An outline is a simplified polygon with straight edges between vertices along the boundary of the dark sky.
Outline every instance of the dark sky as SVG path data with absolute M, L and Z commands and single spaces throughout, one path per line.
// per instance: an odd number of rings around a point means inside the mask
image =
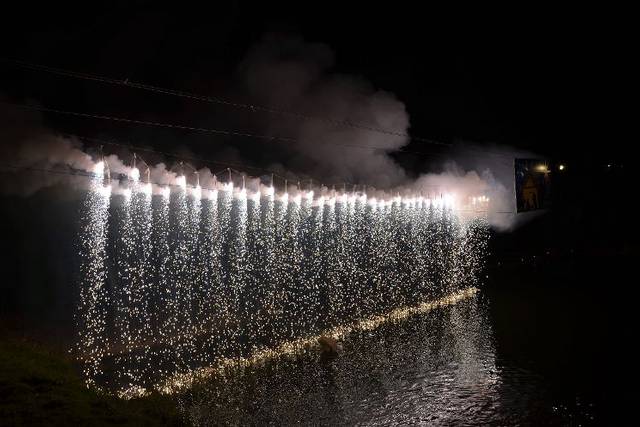
M 2 57 L 215 96 L 251 103 L 233 89 L 236 70 L 246 51 L 267 33 L 285 33 L 330 46 L 336 54 L 335 72 L 361 76 L 377 87 L 394 93 L 407 105 L 413 135 L 447 141 L 459 139 L 505 144 L 561 158 L 581 156 L 613 159 L 624 158 L 626 142 L 621 130 L 629 115 L 622 107 L 631 70 L 631 29 L 621 10 L 618 14 L 597 10 L 486 9 L 457 11 L 424 10 L 390 2 L 361 4 L 296 2 L 293 6 L 253 5 L 247 2 L 211 2 L 204 10 L 174 2 L 162 8 L 149 1 L 131 1 L 96 8 L 90 1 L 77 6 L 55 4 L 7 13 L 2 30 Z M 148 94 L 144 92 L 28 71 L 1 63 L 0 91 L 13 102 L 36 101 L 47 107 L 198 125 L 209 124 L 203 117 L 227 117 L 227 108 Z M 178 138 L 188 147 L 199 153 L 202 135 L 47 115 L 50 127 L 84 135 L 122 138 L 154 146 L 167 144 L 167 139 Z M 215 126 L 244 130 L 242 116 L 212 122 Z M 243 141 L 225 140 L 219 143 L 242 146 Z M 421 151 L 424 146 L 414 141 L 408 148 Z
M 531 3 L 521 10 L 490 9 L 442 11 L 408 7 L 410 2 L 359 3 L 296 2 L 293 6 L 276 6 L 271 2 L 208 2 L 205 10 L 175 1 L 162 8 L 152 1 L 108 2 L 109 6 L 87 1 L 73 5 L 50 1 L 45 7 L 29 1 L 17 11 L 4 4 L 0 32 L 0 57 L 7 58 L 245 102 L 254 101 L 237 88 L 237 68 L 249 49 L 268 33 L 282 33 L 329 45 L 336 55 L 333 72 L 359 76 L 396 95 L 410 112 L 411 134 L 444 141 L 469 140 L 484 144 L 497 143 L 530 150 L 562 160 L 602 164 L 630 161 L 634 140 L 626 134 L 633 110 L 626 108 L 635 98 L 631 91 L 635 51 L 630 11 L 543 8 Z M 0 61 L 0 97 L 12 103 L 36 102 L 46 107 L 158 121 L 250 131 L 257 114 L 130 89 L 25 70 Z M 58 281 L 48 286 L 52 293 L 70 292 L 67 266 L 74 251 L 69 247 L 49 255 L 75 228 L 73 209 L 57 194 L 40 193 L 37 199 L 6 199 L 11 209 L 2 209 L 4 251 L 14 256 L 1 259 L 14 285 L 3 305 L 23 307 L 35 297 L 43 301 L 29 306 L 36 313 L 49 304 L 50 294 L 34 292 L 25 282 L 39 286 L 52 274 Z M 203 157 L 219 156 L 222 148 L 235 149 L 250 163 L 262 167 L 279 158 L 277 150 L 265 150 L 254 141 L 47 114 L 43 115 L 48 127 L 59 131 L 172 150 L 183 146 Z M 535 237 L 557 235 L 574 245 L 577 237 L 588 241 L 598 232 L 608 238 L 626 238 L 629 221 L 622 219 L 618 204 L 606 204 L 604 211 L 592 209 L 591 199 L 620 201 L 629 195 L 619 183 L 636 181 L 607 174 L 594 175 L 587 167 L 583 175 L 567 175 L 569 191 L 555 193 L 572 208 L 551 234 L 540 233 L 537 227 L 529 234 Z M 417 174 L 427 169 L 410 155 L 396 159 Z M 422 152 L 441 150 L 415 141 L 407 149 Z M 61 305 L 55 313 L 69 317 L 70 309 Z M 38 258 L 40 268 L 34 268 L 28 260 Z M 8 146 L 17 142 L 4 138 L 0 143 Z M 573 209 L 586 201 L 584 209 Z M 0 126 L 6 126 L 0 112 Z

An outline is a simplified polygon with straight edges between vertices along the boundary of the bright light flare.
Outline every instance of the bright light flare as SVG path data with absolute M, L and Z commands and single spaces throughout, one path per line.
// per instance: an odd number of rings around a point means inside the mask
M 454 206 L 455 200 L 455 196 L 452 194 L 445 194 L 443 200 L 444 202 L 444 206 L 450 208 Z
M 260 191 L 257 191 L 251 195 L 250 198 L 251 201 L 256 204 L 259 204 L 261 195 Z
M 183 189 L 186 189 L 186 177 L 182 175 L 181 175 L 176 178 L 176 184 Z
M 151 183 L 147 183 L 142 186 L 142 191 L 145 195 L 150 196 L 152 193 L 152 185 Z
M 112 189 L 111 185 L 108 185 L 104 186 L 100 186 L 98 189 L 99 194 L 100 194 L 103 196 L 107 197 L 111 195 Z
M 202 195 L 202 189 L 200 185 L 197 185 L 192 191 L 192 195 L 197 199 L 201 199 Z
M 103 161 L 98 161 L 94 166 L 93 171 L 95 175 L 99 177 L 103 177 L 104 175 L 105 166 Z
M 314 196 L 314 192 L 312 191 L 308 191 L 305 195 L 306 200 L 310 202 L 311 201 L 312 201 Z
M 140 172 L 138 168 L 134 167 L 133 167 L 130 172 L 130 177 L 134 182 L 138 182 L 140 178 Z
M 233 191 L 234 187 L 233 182 L 229 182 L 222 185 L 223 192 L 224 191 L 229 192 Z

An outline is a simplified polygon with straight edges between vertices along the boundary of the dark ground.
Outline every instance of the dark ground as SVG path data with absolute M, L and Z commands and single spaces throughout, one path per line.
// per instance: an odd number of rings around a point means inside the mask
M 183 425 L 175 404 L 170 398 L 159 396 L 127 401 L 112 397 L 102 395 L 86 388 L 70 358 L 64 354 L 28 340 L 7 336 L 6 332 L 0 338 L 0 425 L 12 426 L 27 425 L 74 425 L 78 426 L 93 425 Z

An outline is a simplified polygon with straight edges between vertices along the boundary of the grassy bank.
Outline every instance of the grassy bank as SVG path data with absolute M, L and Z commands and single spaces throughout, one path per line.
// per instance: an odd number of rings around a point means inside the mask
M 69 357 L 36 344 L 13 338 L 0 337 L 0 425 L 136 425 L 182 425 L 174 400 L 168 397 L 157 396 L 127 401 L 104 395 L 87 389 L 74 367 Z

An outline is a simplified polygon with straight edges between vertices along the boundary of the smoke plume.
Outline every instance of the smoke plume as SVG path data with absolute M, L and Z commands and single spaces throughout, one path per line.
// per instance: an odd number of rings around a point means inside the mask
M 94 163 L 89 155 L 84 152 L 80 143 L 76 139 L 57 136 L 44 126 L 41 115 L 36 112 L 20 110 L 7 105 L 0 102 L 0 169 L 4 172 L 8 172 L 20 176 L 17 178 L 0 180 L 0 191 L 6 194 L 30 195 L 42 188 L 60 184 L 80 185 L 86 179 L 79 179 L 69 174 L 70 170 L 90 171 Z
M 240 74 L 250 96 L 258 104 L 272 106 L 279 109 L 296 112 L 304 116 L 320 117 L 327 120 L 309 119 L 285 119 L 275 116 L 265 124 L 265 131 L 270 134 L 291 136 L 296 140 L 291 145 L 295 164 L 303 167 L 306 172 L 316 176 L 329 177 L 347 182 L 362 183 L 387 188 L 401 184 L 405 178 L 405 173 L 388 155 L 408 143 L 406 136 L 409 128 L 409 117 L 404 105 L 393 94 L 375 89 L 363 79 L 329 72 L 334 63 L 334 54 L 327 45 L 316 43 L 307 43 L 298 38 L 269 35 L 251 49 L 240 66 Z M 368 131 L 362 127 L 385 129 L 385 133 Z
M 324 187 L 315 189 L 317 194 L 326 194 L 334 183 L 358 184 L 361 191 L 366 186 L 369 197 L 382 197 L 418 194 L 427 197 L 437 197 L 444 193 L 453 193 L 458 200 L 465 201 L 480 194 L 491 198 L 489 217 L 491 224 L 500 229 L 509 229 L 515 222 L 513 184 L 513 157 L 531 153 L 516 153 L 505 147 L 483 147 L 470 144 L 456 144 L 457 152 L 438 170 L 411 179 L 390 155 L 408 144 L 409 116 L 404 104 L 391 93 L 375 88 L 362 78 L 333 73 L 334 54 L 327 45 L 316 43 L 308 43 L 299 38 L 269 35 L 250 49 L 238 68 L 243 93 L 257 105 L 279 110 L 277 114 L 263 112 L 251 115 L 265 135 L 286 135 L 294 140 L 278 148 L 283 152 L 283 161 L 267 166 L 287 176 L 311 176 L 324 183 Z M 29 195 L 42 188 L 60 184 L 79 186 L 86 185 L 86 178 L 69 175 L 70 171 L 92 172 L 98 159 L 95 153 L 91 157 L 76 139 L 59 136 L 45 126 L 39 113 L 20 110 L 0 104 L 0 133 L 3 170 L 19 173 L 21 179 L 3 180 L 0 189 L 5 193 Z M 141 180 L 153 182 L 154 193 L 163 185 L 175 185 L 177 176 L 195 171 L 200 165 L 186 171 L 172 163 L 158 163 L 145 166 Z M 109 171 L 115 176 L 129 176 L 132 170 L 131 153 L 121 153 L 106 156 Z M 209 169 L 201 168 L 197 175 L 202 188 L 210 188 L 218 181 Z M 260 181 L 247 179 L 247 189 L 262 189 Z M 120 189 L 117 178 L 112 186 L 116 195 Z M 188 184 L 195 185 L 194 177 L 188 176 Z M 294 194 L 298 189 L 292 185 L 288 189 Z

